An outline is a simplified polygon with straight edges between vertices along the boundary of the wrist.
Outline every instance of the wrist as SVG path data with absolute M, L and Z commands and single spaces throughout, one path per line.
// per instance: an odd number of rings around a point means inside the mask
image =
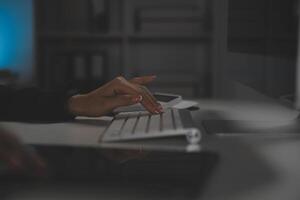
M 84 102 L 86 98 L 86 95 L 75 95 L 71 97 L 70 98 L 68 101 L 68 107 L 67 105 L 69 113 L 75 116 L 84 116 L 84 111 L 85 111 L 84 107 L 85 103 Z

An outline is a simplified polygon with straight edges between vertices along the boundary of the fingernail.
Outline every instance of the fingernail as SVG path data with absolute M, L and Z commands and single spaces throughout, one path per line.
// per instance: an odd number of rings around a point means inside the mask
M 140 95 L 138 96 L 133 98 L 133 102 L 138 103 L 142 101 L 143 97 Z
M 139 98 L 140 103 L 143 99 L 143 96 L 140 95 Z
M 157 105 L 157 108 L 155 108 L 159 111 L 162 111 L 163 109 L 164 108 L 160 105 Z

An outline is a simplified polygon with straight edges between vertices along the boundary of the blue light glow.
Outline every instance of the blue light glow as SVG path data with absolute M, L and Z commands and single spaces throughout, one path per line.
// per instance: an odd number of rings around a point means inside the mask
M 0 0 L 0 69 L 9 69 L 16 72 L 21 73 L 28 73 L 32 69 L 33 61 L 33 9 L 32 0 Z

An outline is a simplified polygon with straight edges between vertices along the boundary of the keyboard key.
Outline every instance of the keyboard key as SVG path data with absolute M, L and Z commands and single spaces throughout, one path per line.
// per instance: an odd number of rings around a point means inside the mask
M 107 129 L 105 134 L 108 133 L 115 136 L 119 135 L 120 132 L 123 127 L 124 123 L 127 120 L 123 118 L 121 119 L 115 119 L 111 124 L 108 129 Z
M 171 109 L 167 109 L 167 111 L 166 109 L 162 116 L 162 121 L 163 125 L 162 130 L 173 130 L 174 128 L 173 120 L 172 117 L 172 113 Z
M 126 112 L 117 114 L 115 118 L 132 118 L 137 117 L 143 115 L 150 115 L 150 113 L 145 111 L 138 111 L 134 112 Z
M 104 133 L 101 137 L 100 142 L 108 142 L 132 140 L 138 139 L 157 138 L 179 136 L 185 136 L 187 140 L 191 143 L 197 143 L 201 140 L 201 135 L 198 129 L 184 129 L 181 120 L 181 113 L 176 109 L 166 109 L 165 112 L 159 115 L 143 115 L 146 113 L 132 113 L 126 116 L 126 115 L 117 116 Z
M 121 137 L 125 137 L 129 135 L 132 135 L 134 131 L 134 129 L 137 124 L 135 123 L 137 123 L 137 119 L 139 118 L 136 117 L 134 118 L 129 118 L 126 122 L 123 128 L 121 133 Z
M 148 123 L 150 116 L 140 116 L 138 120 L 138 123 L 136 127 L 135 132 L 134 134 L 138 134 L 145 133 L 148 131 Z
M 173 114 L 174 126 L 176 129 L 180 129 L 183 128 L 183 127 L 180 116 L 179 111 L 176 109 L 171 110 L 173 111 Z
M 161 126 L 160 128 L 161 122 L 161 115 L 152 115 L 150 121 L 149 126 L 149 130 L 147 131 L 152 132 L 160 132 L 161 130 Z

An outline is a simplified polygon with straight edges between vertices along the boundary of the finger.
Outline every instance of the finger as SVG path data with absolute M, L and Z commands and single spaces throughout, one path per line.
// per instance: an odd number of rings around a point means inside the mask
M 142 105 L 144 105 L 144 107 L 149 106 L 149 105 L 155 109 L 154 112 L 156 114 L 162 113 L 163 110 L 162 107 L 147 88 L 143 86 L 139 86 L 139 87 L 142 92 L 144 99 L 143 97 Z
M 145 85 L 150 83 L 156 79 L 156 76 L 154 75 L 150 76 L 148 76 L 136 77 L 130 80 L 129 82 L 134 84 Z
M 148 96 L 147 97 L 151 99 L 151 102 L 155 103 L 155 104 L 159 109 L 159 111 L 163 111 L 161 110 L 163 109 L 161 105 L 158 101 L 152 94 L 148 89 L 149 88 L 143 87 L 145 86 L 140 86 L 140 88 L 146 93 L 144 94 Z
M 117 80 L 116 84 L 115 89 L 116 87 L 115 91 L 117 94 L 121 94 L 142 95 L 143 99 L 142 104 L 145 108 L 147 110 L 151 113 L 153 114 L 157 114 L 160 113 L 159 108 L 156 103 L 152 100 L 146 92 L 140 88 L 140 86 L 133 84 L 127 81 L 126 79 L 122 78 Z
M 127 106 L 136 104 L 141 102 L 143 99 L 142 95 L 116 95 L 118 96 L 111 97 L 107 97 L 107 101 L 109 101 L 108 109 L 111 110 L 112 110 L 119 107 L 123 106 Z
M 145 108 L 150 112 L 153 114 L 157 114 L 161 113 L 161 109 L 160 104 L 158 104 L 154 97 L 152 99 L 152 95 L 150 91 L 145 89 L 145 87 L 138 86 L 141 94 L 142 94 L 143 98 L 143 101 L 141 103 L 144 107 Z
M 143 97 L 143 99 L 141 103 L 145 109 L 149 111 L 150 113 L 155 114 L 159 114 L 161 112 L 158 104 L 152 99 L 150 94 L 148 94 L 146 90 L 144 90 L 141 88 L 139 88 L 139 91 L 140 93 Z

